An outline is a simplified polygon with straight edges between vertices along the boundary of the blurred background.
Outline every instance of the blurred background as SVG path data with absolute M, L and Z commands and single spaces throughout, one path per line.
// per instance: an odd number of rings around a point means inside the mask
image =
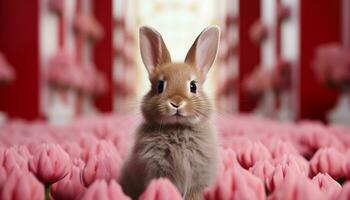
M 350 73 L 350 2 L 346 0 L 205 0 L 36 0 L 29 1 L 17 0 L 0 0 L 0 124 L 11 118 L 21 118 L 31 120 L 41 119 L 56 123 L 66 123 L 77 117 L 105 113 L 115 113 L 126 114 L 139 113 L 139 107 L 142 95 L 149 89 L 148 77 L 140 58 L 138 42 L 138 28 L 144 25 L 152 26 L 161 33 L 170 51 L 173 60 L 182 61 L 197 35 L 206 27 L 213 24 L 219 25 L 222 31 L 219 54 L 206 83 L 206 89 L 215 103 L 217 113 L 230 115 L 245 113 L 287 121 L 305 119 L 320 120 L 333 123 L 350 124 L 350 104 L 349 95 Z

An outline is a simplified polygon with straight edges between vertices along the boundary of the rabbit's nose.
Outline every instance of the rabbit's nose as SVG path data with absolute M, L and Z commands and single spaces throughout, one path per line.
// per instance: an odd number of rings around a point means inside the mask
M 175 109 L 179 109 L 183 107 L 185 103 L 182 101 L 178 103 L 173 102 L 169 102 L 169 106 L 175 108 Z
M 170 107 L 177 109 L 179 109 L 183 107 L 185 103 L 182 98 L 180 98 L 177 96 L 174 97 L 168 102 Z
M 178 108 L 180 106 L 176 104 L 171 102 L 170 105 L 175 108 Z

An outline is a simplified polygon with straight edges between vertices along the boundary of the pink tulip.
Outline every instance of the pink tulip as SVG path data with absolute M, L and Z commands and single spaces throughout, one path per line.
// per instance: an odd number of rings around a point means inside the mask
M 235 151 L 235 152 L 239 152 L 244 149 L 246 149 L 244 148 L 252 142 L 247 138 L 243 137 L 232 137 L 232 134 L 228 131 L 227 130 L 223 130 L 221 131 L 226 133 L 225 134 L 229 135 L 227 138 L 223 138 L 222 143 L 223 143 L 222 146 L 224 149 L 231 149 Z M 230 129 L 230 127 L 227 127 L 227 129 Z M 227 133 L 225 132 L 227 131 Z M 224 137 L 223 135 L 222 137 Z
M 33 158 L 30 160 L 29 165 L 30 170 L 33 172 L 40 181 L 46 184 L 51 184 L 60 180 L 66 176 L 71 168 L 71 164 L 69 156 L 58 144 L 42 144 L 36 151 L 33 155 Z
M 274 66 L 272 67 L 271 72 L 271 79 L 272 87 L 274 92 L 279 93 L 282 91 L 285 91 L 290 89 L 292 84 L 292 63 L 280 57 L 278 57 L 276 62 Z
M 261 66 L 257 66 L 255 70 L 248 76 L 245 79 L 243 83 L 244 85 L 244 90 L 249 94 L 255 97 L 260 97 L 266 92 L 272 89 L 272 74 L 271 70 L 267 70 L 266 67 Z
M 101 24 L 93 17 L 95 16 L 85 14 L 83 13 L 78 13 L 75 18 L 74 21 L 74 28 L 76 32 L 84 37 L 88 38 L 94 41 L 102 38 L 104 33 Z
M 28 150 L 25 146 L 15 146 L 5 150 L 3 154 L 3 165 L 7 172 L 9 173 L 13 170 L 17 170 L 19 169 L 23 170 L 28 171 L 28 162 L 31 156 Z
M 350 59 L 349 57 L 350 53 L 348 49 L 344 48 L 339 44 L 335 43 L 332 43 L 319 46 L 316 51 L 314 61 L 314 67 L 315 73 L 318 79 L 324 84 L 331 87 L 336 87 L 340 88 L 348 85 L 350 74 L 348 67 L 350 63 Z
M 256 177 L 244 169 L 238 166 L 236 166 L 229 170 L 222 173 L 218 178 L 216 183 L 213 187 L 206 190 L 205 193 L 205 200 L 225 200 L 230 199 L 234 200 L 245 199 L 250 199 L 261 200 L 266 199 L 264 185 L 259 178 Z
M 265 39 L 268 35 L 268 29 L 266 25 L 266 24 L 262 23 L 264 22 L 260 20 L 256 20 L 258 21 L 254 22 L 250 29 L 250 36 L 251 40 L 257 43 L 259 43 Z
M 118 200 L 132 200 L 124 194 L 120 186 L 113 180 L 107 185 L 106 181 L 104 180 L 97 180 L 86 190 L 81 199 L 82 200 Z
M 239 166 L 238 160 L 237 162 L 236 154 L 233 150 L 229 149 L 222 149 L 221 147 L 220 152 L 220 160 L 219 171 L 225 171 L 229 169 L 238 164 Z
M 49 2 L 49 6 L 50 10 L 51 10 L 56 13 L 60 15 L 63 13 L 64 5 L 65 1 L 63 0 L 50 0 Z
M 271 174 L 271 175 L 266 178 L 266 183 L 267 189 L 271 192 L 275 190 L 277 186 L 284 182 L 285 181 L 287 176 L 292 175 L 292 176 L 307 177 L 308 175 L 304 166 L 297 162 L 296 159 L 292 159 L 287 157 L 284 159 L 279 163 L 276 166 L 274 170 Z
M 7 171 L 3 165 L 3 162 L 5 158 L 5 149 L 4 149 L 0 147 L 0 193 L 1 195 L 1 191 L 3 187 L 7 180 Z
M 329 132 L 323 125 L 316 123 L 305 122 L 303 123 L 302 123 L 298 126 L 296 126 L 294 131 L 296 135 L 294 136 L 298 138 L 300 144 L 307 148 L 307 153 L 306 151 L 305 156 L 309 156 L 311 155 L 320 148 L 327 147 L 334 147 L 338 149 L 339 150 L 343 148 L 343 146 L 335 136 L 329 133 Z
M 0 165 L 0 193 L 1 195 L 1 191 L 3 187 L 7 180 L 7 172 L 4 167 Z
M 325 174 L 321 173 L 318 174 L 312 178 L 312 182 L 314 182 L 320 189 L 326 193 L 330 200 L 331 199 L 337 199 L 342 189 L 342 186 L 326 173 Z
M 62 144 L 62 148 L 66 151 L 71 158 L 81 158 L 83 154 L 83 151 L 81 147 L 75 142 L 66 142 Z
M 77 199 L 82 195 L 85 190 L 85 188 L 82 184 L 80 174 L 81 176 L 81 171 L 82 167 L 80 167 L 73 165 L 71 170 L 69 174 L 67 176 L 53 184 L 50 188 L 50 193 L 52 197 L 56 200 L 73 200 Z
M 182 200 L 182 199 L 181 195 L 175 186 L 167 179 L 163 178 L 160 178 L 156 180 L 152 180 L 143 193 L 139 198 L 139 200 L 161 200 L 165 199 L 170 200 Z
M 348 150 L 345 154 L 345 159 L 343 165 L 343 170 L 347 178 L 349 178 L 350 176 L 350 156 L 349 158 L 350 154 L 350 151 Z
M 98 140 L 96 143 L 95 140 L 97 139 L 94 139 L 94 142 L 92 142 L 86 145 L 87 150 L 84 151 L 83 156 L 83 160 L 87 161 L 86 162 L 92 157 L 102 154 L 108 154 L 112 156 L 115 156 L 117 160 L 118 159 L 120 158 L 120 155 L 118 151 L 112 142 L 104 140 Z
M 0 199 L 5 200 L 22 200 L 24 199 L 29 200 L 33 200 L 44 199 L 44 186 L 30 173 L 25 171 L 19 170 L 13 170 L 7 179 L 6 183 L 3 188 L 1 197 Z
M 338 179 L 344 177 L 345 175 L 343 168 L 345 158 L 344 154 L 340 153 L 340 152 L 333 148 L 321 148 L 323 149 L 319 149 L 310 161 L 310 165 L 313 173 L 316 174 L 319 172 L 323 173 L 327 173 L 335 179 Z
M 330 124 L 327 128 L 330 134 L 335 136 L 343 147 L 344 150 L 350 147 L 350 138 L 348 134 L 349 130 L 350 131 L 348 127 L 341 126 L 336 124 Z
M 290 7 L 286 5 L 281 4 L 277 6 L 277 16 L 279 21 L 281 21 L 290 17 L 291 15 L 291 9 Z
M 248 169 L 254 165 L 257 161 L 264 160 L 271 160 L 271 154 L 268 150 L 262 143 L 258 142 L 253 142 L 255 143 L 250 143 L 246 148 L 237 153 L 237 159 L 243 168 Z
M 303 157 L 299 155 L 293 154 L 286 154 L 281 157 L 275 160 L 275 162 L 277 165 L 281 165 L 290 166 L 298 172 L 303 174 L 306 176 L 308 176 L 310 172 L 310 167 L 308 161 Z
M 321 190 L 306 177 L 302 176 L 299 176 L 295 174 L 290 174 L 286 177 L 285 181 L 280 184 L 269 197 L 268 199 L 271 200 L 304 200 L 308 199 L 327 200 L 326 196 L 325 196 Z
M 293 145 L 289 142 L 278 139 L 274 140 L 272 140 L 267 146 L 271 153 L 273 158 L 277 158 L 281 157 L 286 154 L 298 154 L 298 152 Z
M 265 183 L 267 177 L 269 177 L 273 172 L 275 167 L 268 161 L 259 161 L 255 163 L 249 170 L 251 173 L 259 178 L 260 178 L 261 181 Z
M 114 144 L 120 155 L 123 159 L 127 157 L 128 154 L 130 149 L 131 143 L 132 140 L 130 138 L 126 137 L 125 136 L 120 134 L 121 135 L 118 135 L 114 136 L 112 140 Z
M 56 54 L 51 57 L 48 63 L 48 71 L 46 75 L 46 78 L 50 84 L 55 86 L 75 88 L 76 89 L 81 87 L 82 82 L 84 78 L 82 75 L 81 68 L 76 65 L 78 65 L 74 55 L 71 53 L 64 50 L 59 50 Z
M 82 178 L 85 185 L 88 186 L 94 182 L 95 180 L 102 179 L 109 181 L 113 179 L 118 179 L 121 167 L 122 161 L 119 155 L 117 154 L 112 154 L 102 153 L 100 154 L 89 158 L 87 162 L 85 167 L 82 172 Z
M 88 94 L 92 94 L 95 92 L 96 82 L 96 76 L 97 72 L 93 63 L 85 63 L 82 67 L 82 73 L 85 78 L 82 80 L 82 84 L 81 87 L 82 91 Z
M 340 194 L 337 198 L 339 200 L 349 200 L 350 198 L 350 183 L 349 181 L 345 183 L 344 182 L 343 187 Z

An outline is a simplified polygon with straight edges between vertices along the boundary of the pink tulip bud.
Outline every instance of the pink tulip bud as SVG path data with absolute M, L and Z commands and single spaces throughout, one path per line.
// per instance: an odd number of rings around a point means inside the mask
M 55 144 L 42 144 L 34 153 L 32 158 L 29 163 L 29 168 L 36 176 L 40 181 L 46 184 L 50 184 L 58 181 L 65 177 L 69 172 L 71 168 L 71 164 L 69 156 L 59 145 Z
M 345 158 L 343 166 L 343 170 L 347 178 L 349 178 L 350 176 L 350 160 L 349 155 L 350 157 L 350 151 L 348 150 L 345 154 Z
M 5 200 L 22 200 L 24 199 L 29 200 L 33 200 L 44 199 L 44 186 L 29 172 L 24 171 L 20 170 L 15 170 L 13 171 L 12 171 L 8 178 L 6 183 L 3 188 L 1 197 L 0 199 Z
M 331 135 L 334 135 L 338 140 L 342 146 L 341 150 L 342 149 L 344 151 L 349 148 L 350 148 L 350 138 L 348 134 L 349 129 L 347 127 L 339 125 L 333 124 L 332 124 L 328 126 L 328 129 Z
M 309 156 L 313 154 L 314 152 L 320 148 L 327 147 L 334 147 L 338 149 L 343 147 L 337 138 L 333 135 L 329 133 L 329 132 L 323 125 L 314 123 L 305 123 L 305 122 L 296 127 L 295 128 L 295 137 L 297 137 L 300 144 L 307 148 L 307 153 L 306 151 L 305 156 Z
M 56 200 L 73 200 L 77 199 L 82 195 L 85 190 L 85 188 L 82 184 L 80 174 L 81 176 L 81 168 L 73 165 L 71 170 L 69 174 L 67 176 L 53 184 L 50 188 L 50 192 L 52 197 Z
M 231 168 L 235 165 L 239 165 L 239 164 L 236 157 L 237 157 L 235 152 L 233 150 L 229 149 L 220 149 L 220 160 L 219 171 L 225 171 Z
M 7 172 L 9 173 L 13 170 L 17 170 L 20 169 L 26 171 L 28 171 L 28 162 L 31 156 L 28 150 L 25 146 L 15 146 L 5 150 L 3 154 L 3 165 Z
M 312 178 L 312 182 L 316 184 L 320 189 L 326 193 L 330 200 L 331 199 L 336 199 L 339 195 L 342 189 L 342 186 L 326 173 L 325 174 L 321 173 L 318 173 L 317 175 Z
M 68 87 L 76 89 L 81 87 L 82 82 L 85 77 L 82 76 L 81 68 L 76 66 L 78 65 L 76 60 L 74 54 L 71 53 L 64 50 L 59 50 L 58 52 L 49 59 L 48 66 L 48 71 L 46 75 L 46 78 L 49 83 L 54 86 L 64 87 Z
M 225 130 L 225 134 L 230 135 L 226 137 L 222 141 L 223 145 L 222 143 L 223 148 L 228 149 L 233 149 L 236 151 L 234 152 L 239 152 L 244 149 L 245 149 L 245 147 L 249 145 L 251 142 L 248 138 L 242 137 L 232 137 L 231 133 L 230 132 Z M 230 127 L 227 127 L 227 129 L 230 129 Z
M 330 43 L 328 44 L 324 44 L 317 47 L 313 64 L 313 66 L 316 76 L 321 82 L 327 86 L 332 87 L 341 88 L 348 85 L 349 79 L 349 72 L 348 68 L 350 61 L 349 57 L 350 51 L 346 48 L 342 47 L 342 45 L 337 43 Z
M 102 38 L 104 33 L 103 34 L 103 29 L 101 25 L 92 15 L 88 15 L 83 13 L 78 13 L 80 14 L 77 14 L 74 20 L 74 29 L 76 32 L 77 33 L 83 36 L 94 41 L 98 40 Z
M 238 166 L 236 166 L 227 171 L 223 172 L 218 178 L 216 183 L 213 187 L 206 190 L 205 193 L 205 200 L 217 200 L 238 199 L 249 199 L 262 200 L 266 199 L 264 186 L 260 179 L 256 177 L 244 169 Z
M 60 15 L 63 13 L 64 5 L 64 0 L 50 0 L 49 2 L 49 6 L 50 10 L 51 10 L 56 13 Z
M 99 140 L 99 141 L 91 143 L 87 148 L 87 149 L 83 154 L 83 160 L 87 161 L 86 162 L 92 157 L 102 154 L 107 154 L 113 156 L 115 156 L 117 160 L 118 159 L 120 158 L 120 154 L 119 153 L 115 146 L 109 141 L 103 140 Z
M 168 179 L 161 178 L 156 180 L 152 180 L 151 182 L 143 193 L 139 198 L 139 200 L 161 200 L 165 199 L 170 200 L 180 200 L 182 199 L 181 195 L 177 189 Z
M 279 21 L 281 21 L 290 17 L 291 13 L 291 8 L 289 6 L 283 5 L 279 5 L 277 8 L 277 16 Z
M 5 184 L 7 181 L 7 175 L 8 177 L 6 169 L 1 165 L 0 166 L 0 195 L 2 190 L 2 189 Z
M 298 172 L 305 175 L 306 176 L 308 176 L 310 171 L 310 167 L 308 161 L 303 157 L 299 155 L 295 154 L 286 154 L 281 157 L 275 160 L 275 162 L 278 166 L 278 164 L 283 165 L 290 166 Z
M 298 154 L 298 152 L 293 145 L 289 142 L 278 139 L 274 140 L 272 140 L 267 146 L 271 153 L 273 158 L 277 158 L 281 157 L 286 154 Z
M 285 181 L 280 184 L 269 197 L 268 199 L 271 200 L 304 200 L 308 199 L 327 200 L 327 199 L 323 192 L 305 176 L 299 176 L 294 174 L 290 174 L 286 177 Z
M 255 70 L 248 76 L 245 79 L 243 83 L 244 89 L 247 93 L 255 97 L 259 98 L 266 92 L 272 89 L 272 73 L 270 69 L 266 69 L 266 67 L 262 66 L 257 66 Z
M 114 136 L 112 140 L 114 144 L 120 155 L 123 159 L 126 158 L 129 152 L 129 148 L 131 145 L 131 141 L 132 141 L 129 137 L 125 137 L 127 136 L 120 134 L 118 134 Z
M 132 200 L 124 194 L 120 186 L 113 179 L 108 186 L 105 180 L 97 180 L 86 190 L 81 199 L 84 200 L 118 200 Z
M 259 178 L 260 178 L 261 181 L 265 183 L 267 177 L 269 177 L 273 172 L 275 167 L 268 161 L 259 161 L 255 163 L 249 170 L 251 173 Z
M 350 198 L 350 183 L 349 181 L 345 183 L 344 182 L 343 187 L 340 194 L 337 199 L 340 200 L 349 200 Z
M 82 157 L 83 151 L 81 147 L 75 142 L 66 142 L 62 144 L 62 148 L 66 151 L 71 158 L 80 158 Z
M 243 168 L 248 169 L 254 165 L 257 161 L 262 160 L 271 160 L 271 154 L 268 150 L 262 143 L 258 142 L 253 142 L 255 143 L 250 143 L 246 148 L 237 153 L 237 159 Z
M 107 153 L 103 153 L 92 157 L 90 157 L 86 164 L 85 169 L 84 167 L 82 177 L 85 185 L 88 186 L 94 182 L 95 180 L 102 179 L 109 181 L 113 179 L 118 179 L 121 167 L 122 161 L 119 155 L 117 154 L 112 155 Z
M 250 30 L 250 36 L 251 40 L 257 43 L 259 43 L 265 39 L 268 35 L 268 29 L 266 25 L 261 20 L 257 20 L 251 27 Z
M 279 165 L 278 163 L 271 175 L 266 178 L 266 183 L 267 189 L 271 192 L 275 190 L 277 186 L 284 182 L 285 181 L 287 176 L 294 176 L 303 177 L 307 177 L 308 174 L 303 170 L 297 162 L 281 162 Z
M 318 150 L 310 161 L 310 165 L 313 173 L 316 174 L 320 172 L 323 173 L 327 173 L 335 179 L 338 179 L 344 177 L 345 175 L 343 168 L 345 158 L 344 154 L 340 153 L 340 152 L 333 148 L 323 148 Z

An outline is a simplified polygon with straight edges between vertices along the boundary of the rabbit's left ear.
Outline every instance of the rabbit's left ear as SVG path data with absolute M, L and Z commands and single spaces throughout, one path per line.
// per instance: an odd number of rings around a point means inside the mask
M 208 72 L 213 64 L 217 54 L 219 42 L 220 32 L 220 30 L 218 26 L 210 26 L 202 31 L 198 37 L 196 39 L 194 43 L 191 47 L 186 57 L 185 62 L 190 64 L 196 66 L 202 74 L 204 78 Z
M 140 28 L 140 44 L 141 54 L 142 60 L 145 66 L 149 73 L 150 74 L 152 74 L 154 70 L 157 66 L 171 62 L 171 58 L 168 50 L 164 42 L 162 37 L 159 32 L 158 33 L 155 29 L 148 27 L 144 26 Z

